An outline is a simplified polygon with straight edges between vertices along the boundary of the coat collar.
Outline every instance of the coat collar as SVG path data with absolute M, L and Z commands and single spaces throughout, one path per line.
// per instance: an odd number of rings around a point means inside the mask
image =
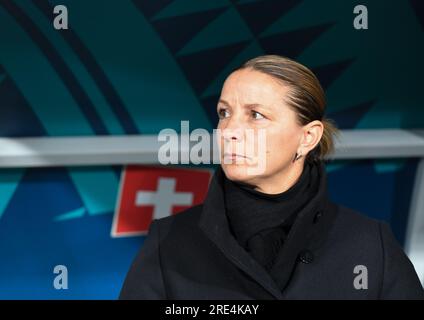
M 320 247 L 325 239 L 332 222 L 336 214 L 336 205 L 331 202 L 327 195 L 327 184 L 324 164 L 320 161 L 320 180 L 318 192 L 312 199 L 299 213 L 278 256 L 271 273 L 268 272 L 258 263 L 239 244 L 230 231 L 230 226 L 225 211 L 223 184 L 224 174 L 221 167 L 218 167 L 210 183 L 209 188 L 203 207 L 199 222 L 199 226 L 211 241 L 215 243 L 225 256 L 233 263 L 248 274 L 277 299 L 283 299 L 282 291 L 288 284 L 293 270 L 300 255 L 305 252 L 311 253 Z

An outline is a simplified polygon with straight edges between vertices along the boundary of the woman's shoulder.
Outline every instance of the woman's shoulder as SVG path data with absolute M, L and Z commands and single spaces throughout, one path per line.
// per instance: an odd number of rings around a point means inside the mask
M 368 216 L 355 209 L 339 204 L 334 204 L 337 208 L 337 214 L 333 222 L 332 233 L 335 233 L 347 236 L 351 234 L 362 237 L 363 241 L 370 237 L 374 238 L 380 236 L 381 228 L 390 228 L 387 223 Z M 154 220 L 160 227 L 161 229 L 168 228 L 190 228 L 197 226 L 203 209 L 203 204 L 199 204 L 191 207 L 169 216 Z
M 400 248 L 400 245 L 395 237 L 389 224 L 385 221 L 368 216 L 360 211 L 343 205 L 337 204 L 338 212 L 332 226 L 329 238 L 335 243 L 346 245 L 350 247 L 359 247 L 368 248 L 369 252 L 373 249 L 377 251 L 381 251 L 385 245 L 395 246 Z
M 193 227 L 197 225 L 203 208 L 203 204 L 199 204 L 183 210 L 177 213 L 161 218 L 154 220 L 154 223 L 159 226 L 160 229 L 164 231 L 170 229 L 170 228 L 179 230 L 184 229 L 191 228 L 193 231 Z
M 329 230 L 328 239 L 334 244 L 349 246 L 367 246 L 370 250 L 373 246 L 376 250 L 381 248 L 381 242 L 386 238 L 394 237 L 388 223 L 368 216 L 357 210 L 346 206 L 334 203 L 337 209 L 337 213 Z M 199 204 L 172 215 L 154 220 L 154 222 L 162 232 L 162 234 L 174 235 L 180 237 L 186 232 L 194 235 L 199 228 L 199 221 L 203 208 L 203 204 Z
M 365 232 L 370 231 L 374 232 L 377 228 L 378 229 L 380 224 L 385 222 L 381 220 L 371 217 L 356 209 L 351 208 L 340 204 L 336 204 L 338 210 L 338 214 L 337 214 L 334 222 L 338 227 L 352 229 L 353 227 L 358 231 L 363 231 Z
M 387 222 L 369 217 L 353 209 L 339 205 L 339 213 L 334 222 L 334 226 L 330 236 L 330 245 L 332 252 L 338 252 L 342 257 L 344 261 L 349 261 L 353 264 L 360 264 L 366 266 L 370 273 L 377 274 L 381 277 L 381 297 L 387 299 L 409 299 L 424 298 L 424 292 L 417 275 L 412 264 L 392 230 L 390 226 Z

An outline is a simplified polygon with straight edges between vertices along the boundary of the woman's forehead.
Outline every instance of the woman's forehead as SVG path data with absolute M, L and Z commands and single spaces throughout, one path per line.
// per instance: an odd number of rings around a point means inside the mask
M 289 88 L 277 80 L 270 76 L 260 72 L 252 70 L 246 70 L 242 69 L 232 73 L 226 80 L 223 86 L 220 98 L 228 102 L 231 106 L 249 104 L 256 104 L 269 105 L 281 102 L 283 98 L 287 95 Z

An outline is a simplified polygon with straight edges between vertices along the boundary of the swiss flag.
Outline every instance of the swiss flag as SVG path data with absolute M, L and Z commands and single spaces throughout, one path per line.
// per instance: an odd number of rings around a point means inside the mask
M 147 234 L 151 221 L 156 219 L 174 214 L 192 206 L 202 203 L 206 195 L 212 171 L 208 170 L 177 168 L 171 168 L 148 166 L 132 165 L 124 168 L 123 170 L 117 204 L 114 216 L 111 233 L 112 237 L 143 235 Z

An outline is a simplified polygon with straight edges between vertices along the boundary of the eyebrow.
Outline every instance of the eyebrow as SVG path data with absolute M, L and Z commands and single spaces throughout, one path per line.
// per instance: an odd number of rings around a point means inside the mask
M 246 108 L 250 108 L 259 107 L 263 106 L 263 105 L 256 103 L 252 103 L 254 104 L 246 104 L 242 107 Z M 226 101 L 222 99 L 219 99 L 218 103 L 219 102 L 220 102 L 229 107 L 231 107 L 231 105 Z

